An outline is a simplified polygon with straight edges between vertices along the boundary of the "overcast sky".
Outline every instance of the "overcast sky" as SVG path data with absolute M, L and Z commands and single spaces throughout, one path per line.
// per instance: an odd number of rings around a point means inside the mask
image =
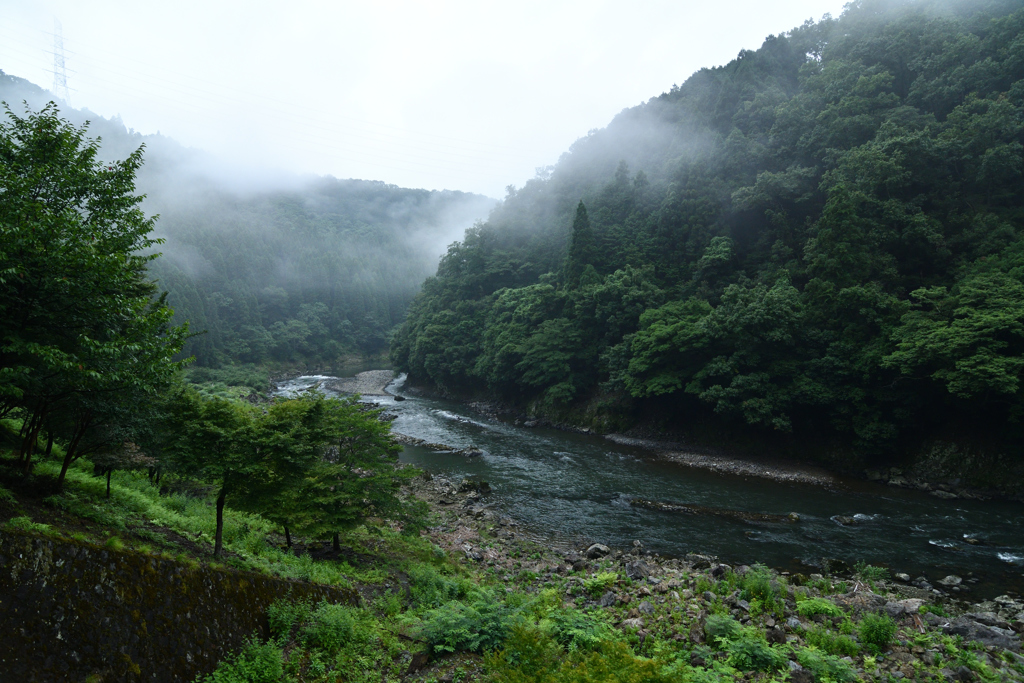
M 0 69 L 48 88 L 52 86 L 54 17 L 61 21 L 72 104 L 108 116 L 120 114 L 126 125 L 144 133 L 162 132 L 185 144 L 228 157 L 243 166 L 379 180 L 404 186 L 473 191 L 500 198 L 508 184 L 522 185 L 540 167 L 554 163 L 574 140 L 608 123 L 616 113 L 666 91 L 701 67 L 725 64 L 742 49 L 757 49 L 767 35 L 780 33 L 829 12 L 838 17 L 844 3 L 834 0 L 741 0 L 653 2 L 583 0 L 322 2 L 180 0 L 159 2 L 94 0 L 0 0 Z

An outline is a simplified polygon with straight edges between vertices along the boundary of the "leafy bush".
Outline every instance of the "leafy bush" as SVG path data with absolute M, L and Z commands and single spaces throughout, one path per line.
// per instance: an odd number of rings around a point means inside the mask
M 728 641 L 736 638 L 742 630 L 742 626 L 734 619 L 730 616 L 724 615 L 712 614 L 707 617 L 704 628 L 706 636 L 709 642 L 714 643 L 718 643 L 720 639 Z
M 741 636 L 728 644 L 725 649 L 727 653 L 727 664 L 743 671 L 769 671 L 778 669 L 786 665 L 787 657 L 781 649 L 770 647 L 766 641 L 750 632 L 744 632 Z
M 5 524 L 12 528 L 37 533 L 46 533 L 50 531 L 50 526 L 46 524 L 36 523 L 32 521 L 30 517 L 24 516 L 10 518 Z
M 603 642 L 618 639 L 618 634 L 611 626 L 600 612 L 584 612 L 572 609 L 559 609 L 554 611 L 541 623 L 543 630 L 550 634 L 560 645 L 570 652 L 582 650 L 595 650 Z
M 600 595 L 607 591 L 610 587 L 614 585 L 618 579 L 618 574 L 614 572 L 603 572 L 597 574 L 592 577 L 583 580 L 583 586 L 588 593 L 595 596 Z
M 799 649 L 796 653 L 798 662 L 812 673 L 817 681 L 828 680 L 837 683 L 847 683 L 857 680 L 857 673 L 849 663 L 835 656 L 824 653 L 813 647 Z
M 312 607 L 308 602 L 302 601 L 293 602 L 283 598 L 271 604 L 268 609 L 268 620 L 271 633 L 274 637 L 281 637 L 288 636 L 295 625 L 300 624 L 307 620 L 312 612 Z
M 823 615 L 831 617 L 841 617 L 843 613 L 840 608 L 830 601 L 822 598 L 811 598 L 797 603 L 796 610 L 801 616 L 810 617 L 818 615 Z
M 664 672 L 661 664 L 654 660 L 637 656 L 625 642 L 604 643 L 599 650 L 585 653 L 581 652 L 559 659 L 556 650 L 552 650 L 550 641 L 546 642 L 542 636 L 530 634 L 528 629 L 514 629 L 509 641 L 516 644 L 516 650 L 508 649 L 487 658 L 488 667 L 492 672 L 494 683 L 669 683 L 679 681 L 678 677 Z M 533 662 L 543 662 L 540 667 Z
M 883 581 L 889 579 L 889 572 L 886 568 L 867 564 L 859 561 L 855 566 L 855 572 L 860 579 L 868 582 Z
M 228 657 L 220 663 L 215 671 L 202 679 L 203 683 L 277 683 L 284 678 L 282 649 L 272 641 L 264 644 L 253 638 L 246 644 L 241 653 L 234 657 Z
M 362 610 L 344 605 L 325 602 L 320 603 L 310 615 L 302 630 L 303 641 L 309 646 L 316 647 L 331 653 L 336 652 L 349 643 L 365 644 L 371 637 L 370 629 L 361 623 Z
M 856 642 L 849 636 L 832 632 L 825 628 L 812 628 L 804 635 L 807 643 L 831 655 L 844 656 L 855 656 L 859 650 Z
M 470 582 L 464 579 L 452 578 L 444 575 L 432 566 L 424 564 L 415 564 L 406 571 L 410 581 L 410 591 L 412 602 L 416 607 L 439 607 L 451 601 L 465 598 L 472 586 Z
M 7 506 L 15 504 L 17 500 L 13 493 L 4 487 L 0 485 L 0 506 Z
M 493 649 L 500 645 L 517 619 L 517 612 L 500 603 L 490 593 L 482 593 L 470 604 L 452 600 L 441 607 L 429 611 L 425 614 L 422 625 L 421 636 L 434 652 L 454 652 L 462 650 L 476 652 Z
M 897 630 L 897 625 L 890 616 L 868 613 L 862 619 L 858 630 L 861 640 L 865 643 L 881 650 L 887 646 L 894 640 Z

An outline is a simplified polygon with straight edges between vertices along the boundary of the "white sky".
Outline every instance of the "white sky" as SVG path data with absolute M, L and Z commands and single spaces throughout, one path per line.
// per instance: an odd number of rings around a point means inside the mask
M 757 49 L 768 34 L 777 34 L 829 12 L 838 17 L 844 4 L 837 0 L 743 0 L 647 2 L 561 0 L 504 2 L 466 1 L 224 1 L 0 0 L 0 69 L 49 89 L 53 82 L 53 19 L 62 21 L 71 104 L 106 116 L 121 115 L 126 125 L 144 133 L 162 132 L 183 144 L 207 150 L 244 166 L 380 180 L 403 186 L 474 191 L 501 198 L 507 184 L 522 185 L 538 167 L 553 164 L 575 139 L 607 124 L 616 113 L 666 91 L 701 67 L 725 64 L 742 49 Z

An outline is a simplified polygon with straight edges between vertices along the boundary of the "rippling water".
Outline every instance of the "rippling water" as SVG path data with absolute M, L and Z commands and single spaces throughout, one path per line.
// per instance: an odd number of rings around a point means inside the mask
M 495 506 L 553 544 L 603 543 L 624 548 L 639 538 L 646 548 L 669 556 L 704 551 L 736 563 L 761 562 L 782 569 L 807 572 L 824 557 L 878 564 L 916 576 L 924 574 L 932 583 L 950 573 L 980 578 L 969 595 L 977 599 L 1024 587 L 1024 505 L 1006 502 L 944 501 L 924 493 L 860 481 L 843 481 L 839 490 L 708 472 L 661 461 L 644 450 L 615 444 L 599 436 L 573 434 L 545 428 L 529 429 L 482 416 L 455 402 L 414 397 L 399 402 L 390 397 L 371 398 L 397 415 L 392 429 L 410 436 L 463 449 L 474 444 L 486 453 L 476 458 L 406 446 L 401 460 L 450 477 L 475 476 L 491 482 Z M 799 523 L 746 522 L 729 516 L 658 511 L 630 506 L 633 497 L 719 509 L 784 515 L 794 511 L 800 515 Z M 307 387 L 325 377 L 302 377 L 279 385 L 283 395 Z M 854 517 L 856 524 L 844 527 L 833 519 L 838 516 Z M 402 394 L 401 378 L 388 387 L 391 393 Z M 980 545 L 967 545 L 965 537 L 978 538 Z

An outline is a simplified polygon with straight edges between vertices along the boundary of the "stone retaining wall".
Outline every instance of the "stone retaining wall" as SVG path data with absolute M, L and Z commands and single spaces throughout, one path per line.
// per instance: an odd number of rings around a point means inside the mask
M 0 534 L 0 681 L 91 681 L 190 681 L 213 670 L 221 659 L 238 650 L 253 632 L 267 635 L 266 607 L 281 597 L 356 604 L 359 598 L 355 590 L 280 579 L 258 574 L 210 568 L 87 544 L 53 539 L 3 530 Z

